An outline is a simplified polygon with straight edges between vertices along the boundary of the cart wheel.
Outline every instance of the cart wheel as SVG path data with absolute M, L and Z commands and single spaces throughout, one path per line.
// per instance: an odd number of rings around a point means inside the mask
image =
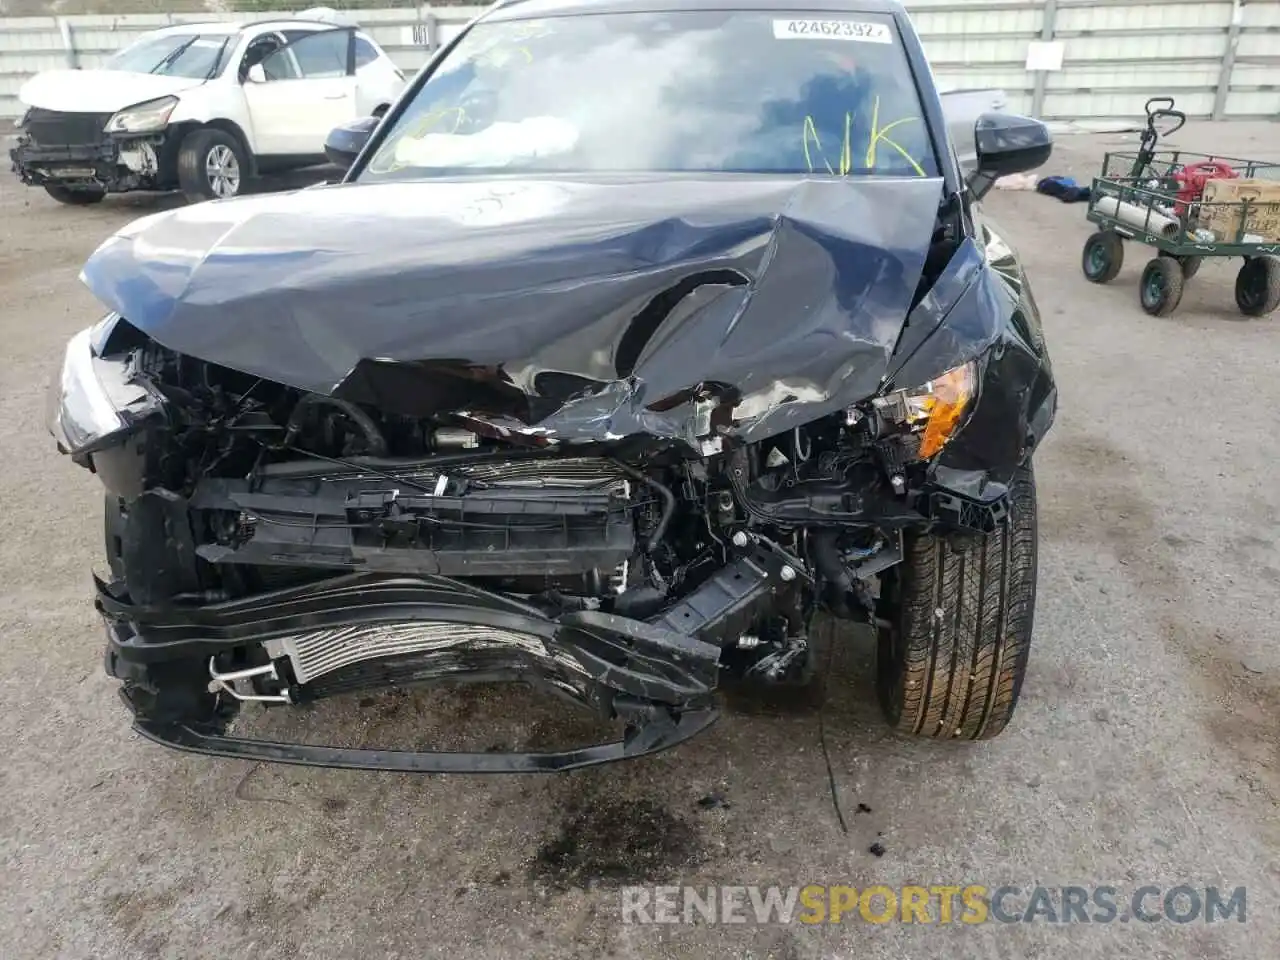
M 1143 270 L 1139 287 L 1140 301 L 1143 308 L 1149 315 L 1161 317 L 1171 314 L 1179 304 L 1183 289 L 1183 276 L 1180 264 L 1172 258 L 1159 256 L 1150 261 Z
M 1241 312 L 1249 316 L 1265 316 L 1280 306 L 1280 260 L 1272 256 L 1246 258 L 1237 276 L 1235 287 L 1236 302 Z
M 1089 237 L 1084 246 L 1082 254 L 1082 267 L 1085 277 L 1092 282 L 1101 284 L 1109 282 L 1117 276 L 1123 264 L 1124 250 L 1122 241 L 1119 235 L 1112 231 L 1099 231 Z
M 1163 252 L 1159 255 L 1175 260 L 1179 263 L 1184 280 L 1189 280 L 1194 277 L 1201 267 L 1203 258 L 1200 256 L 1195 256 L 1191 255 L 1183 256 Z

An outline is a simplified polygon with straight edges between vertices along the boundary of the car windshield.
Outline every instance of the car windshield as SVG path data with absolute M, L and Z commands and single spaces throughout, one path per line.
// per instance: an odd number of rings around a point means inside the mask
M 812 18 L 756 11 L 683 11 L 585 15 L 478 23 L 437 66 L 380 143 L 358 180 L 415 179 L 488 170 L 507 172 L 719 172 L 853 176 L 937 176 L 938 168 L 913 78 L 892 16 L 864 13 Z
M 205 79 L 217 73 L 232 34 L 165 34 L 157 36 L 144 37 L 116 53 L 105 62 L 104 69 L 129 72 L 148 73 L 196 79 Z

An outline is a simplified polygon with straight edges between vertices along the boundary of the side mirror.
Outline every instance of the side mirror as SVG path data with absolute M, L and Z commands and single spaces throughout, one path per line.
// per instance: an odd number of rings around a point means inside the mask
M 1046 125 L 1032 118 L 1010 114 L 983 113 L 976 122 L 974 128 L 976 155 L 976 168 L 967 180 L 973 199 L 982 199 L 998 178 L 1035 169 L 1047 161 L 1052 152 L 1052 137 Z
M 260 62 L 249 67 L 246 75 L 249 82 L 262 83 L 268 82 L 264 67 Z
M 324 153 L 330 163 L 344 170 L 350 169 L 381 120 L 381 117 L 371 116 L 362 118 L 332 129 L 324 145 Z

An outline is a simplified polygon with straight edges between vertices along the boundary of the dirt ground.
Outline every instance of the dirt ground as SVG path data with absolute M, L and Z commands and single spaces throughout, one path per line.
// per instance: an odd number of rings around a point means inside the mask
M 1035 648 L 1019 714 L 1001 739 L 978 745 L 916 743 L 887 734 L 873 704 L 869 639 L 857 635 L 840 644 L 824 724 L 849 831 L 842 834 L 833 813 L 813 703 L 732 708 L 709 734 L 657 758 L 554 778 L 396 776 L 264 766 L 183 756 L 137 739 L 101 665 L 102 631 L 90 604 L 89 573 L 101 550 L 97 480 L 57 455 L 43 425 L 45 387 L 67 337 L 101 313 L 76 276 L 83 259 L 116 227 L 173 199 L 115 197 L 95 209 L 66 209 L 0 175 L 0 486 L 7 506 L 0 541 L 0 698 L 7 724 L 0 778 L 0 955 L 6 958 L 295 957 L 698 957 L 1273 958 L 1279 937 L 1280 659 L 1275 618 L 1280 606 L 1280 419 L 1280 319 L 1242 319 L 1232 301 L 1235 262 L 1207 263 L 1173 316 L 1154 320 L 1140 311 L 1135 288 L 1146 251 L 1130 245 L 1125 270 L 1109 288 L 1086 284 L 1079 270 L 1083 209 L 1030 193 L 996 192 L 986 207 L 1024 257 L 1041 307 L 1061 390 L 1060 420 L 1039 455 L 1042 548 Z M 641 926 L 620 923 L 619 883 L 1069 885 L 1247 887 L 1247 922 L 935 925 Z M 372 745 L 549 744 L 584 730 L 517 690 L 335 702 L 304 719 L 268 722 L 270 731 Z M 1275 151 L 1277 126 L 1192 124 L 1182 145 L 1246 155 Z M 1132 137 L 1065 136 L 1046 171 L 1088 176 L 1108 145 L 1132 148 Z

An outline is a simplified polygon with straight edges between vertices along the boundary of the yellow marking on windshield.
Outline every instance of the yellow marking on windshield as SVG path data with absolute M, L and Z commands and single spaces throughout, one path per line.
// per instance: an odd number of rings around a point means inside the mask
M 908 122 L 919 121 L 920 117 L 904 117 L 889 124 L 882 128 L 878 127 L 879 119 L 880 98 L 877 96 L 874 101 L 872 123 L 872 133 L 867 151 L 865 164 L 867 168 L 873 169 L 875 164 L 877 147 L 881 140 L 893 148 L 912 166 L 918 176 L 923 177 L 927 174 L 919 163 L 900 145 L 888 137 L 887 133 L 896 127 Z
M 830 165 L 827 161 L 812 117 L 806 116 L 804 122 L 802 137 L 802 142 L 806 163 L 810 173 L 814 172 L 814 166 L 809 147 L 809 139 L 811 135 L 815 145 L 822 156 L 823 162 L 829 174 L 835 174 Z
M 404 142 L 420 140 L 433 131 L 434 127 L 452 113 L 455 117 L 453 127 L 448 133 L 455 134 L 466 119 L 465 109 L 456 106 L 436 110 L 426 114 L 422 117 L 400 137 L 384 146 L 369 164 L 370 169 L 376 172 L 395 172 L 411 165 L 397 161 L 395 152 Z M 391 148 L 390 156 L 384 163 L 381 158 L 387 147 Z
M 410 131 L 406 132 L 404 139 L 420 139 L 433 130 L 438 123 L 450 114 L 454 114 L 455 120 L 451 133 L 456 133 L 466 118 L 465 111 L 462 107 L 456 106 L 433 111 L 423 116 Z
M 840 162 L 841 176 L 847 176 L 850 172 L 852 168 L 851 145 L 851 132 L 852 114 L 846 111 L 843 145 Z
M 522 54 L 528 64 L 532 64 L 534 59 L 530 50 L 524 45 L 515 45 L 497 44 L 483 51 L 475 57 L 475 62 L 484 66 L 498 68 L 504 67 L 515 54 Z
M 537 21 L 529 21 L 522 24 L 516 24 L 509 31 L 508 40 L 532 40 L 552 35 L 553 31 L 549 21 L 541 20 Z
M 534 61 L 534 57 L 527 43 L 552 35 L 553 31 L 546 21 L 533 21 L 526 24 L 511 25 L 479 49 L 472 57 L 473 61 L 484 66 L 499 68 L 507 65 L 509 59 L 518 53 L 531 65 Z
M 916 116 L 903 117 L 883 127 L 879 127 L 879 113 L 880 101 L 878 96 L 873 103 L 872 130 L 865 157 L 864 168 L 870 170 L 875 168 L 878 144 L 884 143 L 898 152 L 911 166 L 918 176 L 923 177 L 927 175 L 921 164 L 899 144 L 886 135 L 895 128 L 906 123 L 917 122 L 921 119 Z M 815 172 L 815 165 L 810 143 L 816 148 L 819 158 L 829 174 L 837 175 L 827 158 L 816 128 L 816 124 L 812 115 L 806 115 L 803 123 L 802 142 L 806 164 L 810 173 Z M 846 112 L 844 118 L 844 134 L 838 162 L 839 176 L 848 176 L 852 171 L 852 122 L 855 114 Z

